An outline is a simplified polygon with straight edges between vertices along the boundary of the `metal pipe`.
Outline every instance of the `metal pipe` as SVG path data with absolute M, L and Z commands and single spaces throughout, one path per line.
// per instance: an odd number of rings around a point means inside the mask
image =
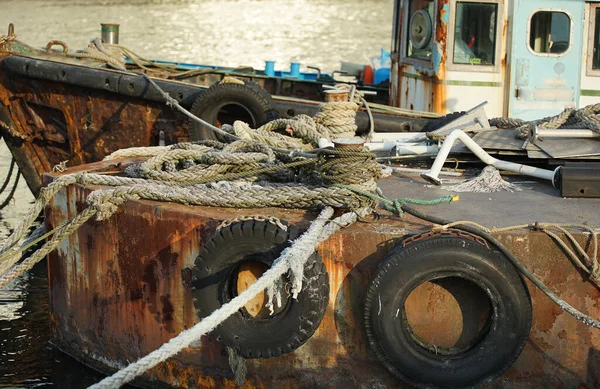
M 535 143 L 537 139 L 544 138 L 596 138 L 600 137 L 600 133 L 598 133 L 588 129 L 539 129 L 537 125 L 533 125 L 529 131 L 529 139 L 530 143 Z
M 450 151 L 456 140 L 459 140 L 484 163 L 491 165 L 499 169 L 518 173 L 535 177 L 551 181 L 556 188 L 556 182 L 555 177 L 560 169 L 560 166 L 553 171 L 505 161 L 499 160 L 491 156 L 486 152 L 474 141 L 465 133 L 461 130 L 453 130 L 446 138 L 431 168 L 428 172 L 421 175 L 422 178 L 436 185 L 441 185 L 441 181 L 439 180 L 438 176 Z
M 370 142 L 365 144 L 366 147 L 371 151 L 390 151 L 394 148 L 395 148 L 397 144 L 394 140 L 393 142 Z
M 430 146 L 415 144 L 396 144 L 396 156 L 419 155 L 434 155 L 438 153 L 440 149 L 438 146 Z
M 561 138 L 565 137 L 572 138 L 593 138 L 600 137 L 600 133 L 597 133 L 591 130 L 583 129 L 560 129 L 550 130 L 542 129 L 538 131 L 538 138 Z
M 391 168 L 393 172 L 408 173 L 418 173 L 422 174 L 428 170 L 424 169 L 411 168 L 397 167 L 389 167 Z M 456 177 L 460 177 L 464 176 L 464 172 L 452 171 L 445 171 L 443 170 L 438 174 L 443 175 L 452 176 Z
M 421 143 L 411 143 L 389 142 L 371 142 L 364 145 L 372 152 L 380 151 L 381 152 L 388 152 L 396 148 L 396 156 L 417 155 L 436 155 L 440 148 L 436 145 L 425 145 Z

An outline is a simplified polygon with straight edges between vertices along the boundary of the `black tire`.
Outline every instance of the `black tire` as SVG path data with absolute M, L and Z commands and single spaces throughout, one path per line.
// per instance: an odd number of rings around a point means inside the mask
M 266 358 L 278 356 L 292 351 L 304 344 L 314 333 L 320 324 L 328 305 L 329 289 L 329 279 L 324 265 L 316 251 L 305 265 L 303 287 L 296 301 L 289 296 L 284 306 L 272 316 L 260 319 L 252 317 L 244 308 L 232 315 L 211 333 L 218 341 L 237 350 L 239 355 L 246 358 Z M 195 262 L 193 273 L 192 292 L 197 313 L 201 319 L 207 316 L 235 297 L 237 290 L 233 290 L 233 285 L 237 285 L 236 271 L 241 263 L 252 261 L 259 261 L 270 267 L 284 249 L 297 234 L 297 229 L 290 225 L 286 231 L 269 222 L 255 221 L 236 222 L 218 231 L 212 239 L 205 244 Z
M 417 387 L 428 388 L 451 388 L 476 387 L 490 383 L 510 367 L 519 356 L 529 336 L 532 316 L 531 303 L 527 288 L 514 266 L 500 253 L 468 239 L 451 237 L 436 237 L 417 242 L 405 248 L 396 249 L 390 253 L 385 261 L 381 263 L 367 293 L 365 312 L 366 330 L 369 342 L 376 355 L 389 371 L 403 381 Z M 404 304 L 410 293 L 419 285 L 425 282 L 453 276 L 470 281 L 486 293 L 492 310 L 484 330 L 468 347 L 448 355 L 439 354 L 419 344 L 418 339 L 409 326 Z
M 247 116 L 248 123 L 252 128 L 256 128 L 279 117 L 275 104 L 269 93 L 253 82 L 249 81 L 244 81 L 244 85 L 235 83 L 218 83 L 214 84 L 198 97 L 194 102 L 190 111 L 196 116 L 214 125 L 218 124 L 218 119 L 220 111 L 226 106 L 239 106 Z M 216 140 L 220 140 L 216 133 L 212 130 L 195 121 L 190 119 L 189 124 L 190 137 L 192 141 L 204 140 L 209 139 Z M 239 119 L 245 119 L 241 117 Z
M 435 119 L 431 119 L 425 124 L 421 130 L 421 132 L 431 132 L 439 129 L 465 114 L 465 111 L 456 112 L 450 113 L 446 115 Z

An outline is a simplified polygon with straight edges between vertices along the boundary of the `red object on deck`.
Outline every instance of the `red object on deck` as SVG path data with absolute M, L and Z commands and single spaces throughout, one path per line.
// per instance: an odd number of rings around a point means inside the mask
M 364 67 L 363 80 L 364 84 L 371 85 L 373 84 L 374 78 L 374 72 L 372 66 L 368 65 Z

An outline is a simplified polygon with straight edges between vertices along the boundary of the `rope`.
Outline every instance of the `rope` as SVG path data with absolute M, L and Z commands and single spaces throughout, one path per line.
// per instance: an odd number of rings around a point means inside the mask
M 193 327 L 180 333 L 177 337 L 173 338 L 158 349 L 154 351 L 111 376 L 90 387 L 94 389 L 115 388 L 131 381 L 136 377 L 179 352 L 211 331 L 230 316 L 236 312 L 258 294 L 274 283 L 289 270 L 296 271 L 300 268 L 300 273 L 294 278 L 293 293 L 298 293 L 298 283 L 302 283 L 302 273 L 304 265 L 317 246 L 341 228 L 356 222 L 356 213 L 347 213 L 327 223 L 333 214 L 333 208 L 325 208 L 304 234 L 293 242 L 261 277 L 243 292 L 229 302 L 222 306 Z
M 465 181 L 461 180 L 456 184 L 449 183 L 450 185 L 445 184 L 441 187 L 445 190 L 450 191 L 455 193 L 466 192 L 489 193 L 503 191 L 514 192 L 522 191 L 521 187 L 504 180 L 497 169 L 493 166 L 486 166 L 477 177 Z
M 117 47 L 108 47 L 111 45 L 104 45 L 100 39 L 96 37 L 84 50 L 76 52 L 68 52 L 65 45 L 65 49 L 66 55 L 70 57 L 81 58 L 87 58 L 94 59 L 105 62 L 112 67 L 119 70 L 126 70 L 125 63 L 125 56 L 122 50 Z
M 600 103 L 596 103 L 579 109 L 566 109 L 557 115 L 529 122 L 520 119 L 500 118 L 495 118 L 490 120 L 490 125 L 499 128 L 515 128 L 517 138 L 525 139 L 528 137 L 529 131 L 534 124 L 543 129 L 588 129 L 600 133 Z
M 401 216 L 403 213 L 402 207 L 407 204 L 424 205 L 434 205 L 444 203 L 448 203 L 456 201 L 459 201 L 459 196 L 450 195 L 427 200 L 404 197 L 396 199 L 389 199 L 381 195 L 374 194 L 357 188 L 352 186 L 338 184 L 336 186 L 353 192 L 361 196 L 375 200 L 380 202 L 380 205 L 386 210 Z
M 490 234 L 526 229 L 538 230 L 544 232 L 555 241 L 567 255 L 581 270 L 590 275 L 595 282 L 600 285 L 600 268 L 598 262 L 598 233 L 592 228 L 588 226 L 577 224 L 543 223 L 524 224 L 499 228 L 488 228 L 472 221 L 457 221 L 432 228 L 433 231 L 444 230 L 457 226 L 471 226 Z M 583 248 L 567 228 L 577 229 L 589 232 L 591 240 L 593 253 L 590 257 Z M 552 230 L 553 228 L 564 234 L 579 254 L 579 256 Z
M 14 266 L 0 276 L 0 289 L 2 289 L 8 284 L 28 270 L 34 267 L 33 266 L 44 258 L 60 244 L 60 242 L 69 236 L 94 215 L 97 211 L 93 208 L 88 208 L 78 215 L 69 223 L 59 230 L 57 232 L 53 237 L 38 250 L 22 262 Z
M 124 201 L 143 199 L 194 205 L 247 208 L 266 207 L 311 208 L 327 206 L 338 208 L 358 209 L 373 206 L 373 200 L 356 195 L 353 191 L 331 185 L 335 183 L 342 183 L 363 191 L 374 190 L 375 180 L 379 178 L 380 170 L 373 154 L 361 149 L 349 151 L 320 150 L 317 159 L 304 159 L 283 163 L 271 149 L 255 142 L 240 140 L 227 145 L 212 141 L 215 148 L 199 144 L 184 143 L 168 147 L 158 147 L 155 151 L 143 150 L 143 154 L 154 156 L 139 164 L 131 166 L 126 170 L 127 177 L 98 174 L 80 173 L 63 175 L 42 190 L 39 197 L 21 223 L 0 249 L 0 261 L 1 287 L 44 257 L 37 253 L 50 252 L 65 238 L 93 215 L 99 220 L 108 219 Z M 19 265 L 15 265 L 26 248 L 24 242 L 28 229 L 58 190 L 74 183 L 114 187 L 94 191 L 87 198 L 86 218 L 82 219 L 81 214 L 52 234 L 52 239 L 31 257 Z M 119 155 L 139 155 L 140 149 L 134 149 Z M 276 180 L 282 182 L 268 182 L 264 179 Z
M 459 222 L 455 225 L 460 229 L 475 234 L 490 242 L 497 247 L 522 274 L 526 277 L 538 288 L 563 310 L 572 316 L 577 320 L 589 326 L 596 328 L 600 328 L 600 321 L 593 318 L 579 311 L 558 296 L 551 290 L 523 265 L 519 261 L 500 241 L 481 228 L 470 225 L 473 222 Z M 435 224 L 444 225 L 450 225 L 454 223 L 434 216 L 425 214 L 404 205 L 403 210 L 415 217 Z
M 16 40 L 16 34 L 9 34 L 11 35 L 1 36 L 0 37 L 0 45 Z

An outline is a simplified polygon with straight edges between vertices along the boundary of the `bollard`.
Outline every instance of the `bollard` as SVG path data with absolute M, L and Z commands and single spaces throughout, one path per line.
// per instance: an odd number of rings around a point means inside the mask
M 103 43 L 112 44 L 119 44 L 119 28 L 120 24 L 107 24 L 101 23 L 101 39 Z

